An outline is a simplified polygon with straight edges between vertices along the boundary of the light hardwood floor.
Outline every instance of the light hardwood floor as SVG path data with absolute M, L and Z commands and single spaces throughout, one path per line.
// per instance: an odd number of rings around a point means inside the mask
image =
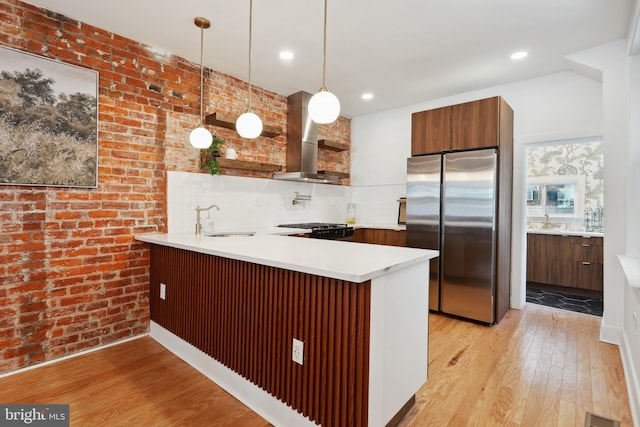
M 583 426 L 586 411 L 620 420 L 622 426 L 632 426 L 627 394 L 618 348 L 598 341 L 600 318 L 528 304 L 524 310 L 511 310 L 498 326 L 490 327 L 430 314 L 429 380 L 416 395 L 416 405 L 401 422 L 400 426 Z M 71 403 L 71 426 L 269 426 L 266 422 L 206 378 L 146 336 L 140 339 L 51 365 L 0 379 L 0 403 Z
M 430 315 L 429 379 L 416 396 L 416 405 L 399 425 L 404 426 L 533 426 L 584 427 L 586 411 L 619 420 L 622 426 L 632 426 L 624 375 L 618 347 L 600 342 L 598 338 L 601 318 L 531 304 L 527 304 L 523 310 L 510 310 L 499 324 L 490 328 L 437 315 Z

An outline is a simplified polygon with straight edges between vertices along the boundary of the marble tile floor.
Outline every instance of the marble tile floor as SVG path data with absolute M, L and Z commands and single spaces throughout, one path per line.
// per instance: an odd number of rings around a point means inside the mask
M 603 307 L 602 295 L 594 292 L 581 295 L 575 293 L 570 290 L 565 290 L 559 287 L 554 287 L 528 283 L 526 291 L 526 301 L 530 303 L 582 313 L 598 316 L 602 317 Z

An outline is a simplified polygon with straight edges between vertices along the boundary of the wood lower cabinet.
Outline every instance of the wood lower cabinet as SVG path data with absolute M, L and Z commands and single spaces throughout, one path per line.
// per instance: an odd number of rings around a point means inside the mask
M 531 282 L 598 291 L 603 291 L 603 237 L 554 235 L 527 233 L 527 281 Z
M 538 234 L 529 233 L 527 236 L 527 281 L 545 284 L 551 284 L 559 286 L 570 286 L 571 260 L 569 256 L 571 249 L 571 244 L 569 236 Z
M 406 230 L 375 229 L 371 228 L 360 228 L 354 230 L 354 235 L 353 240 L 360 243 L 365 243 L 406 247 Z
M 571 255 L 573 268 L 572 271 L 572 279 L 571 286 L 579 288 L 599 291 L 603 291 L 603 239 L 599 237 L 571 237 L 572 249 Z

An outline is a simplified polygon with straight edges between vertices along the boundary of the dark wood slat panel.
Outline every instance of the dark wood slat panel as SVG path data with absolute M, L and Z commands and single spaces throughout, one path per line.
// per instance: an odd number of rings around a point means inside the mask
M 151 245 L 151 291 L 150 300 L 152 320 L 179 336 L 312 420 L 324 426 L 366 426 L 368 411 L 368 383 L 370 282 L 359 284 L 161 246 Z M 304 365 L 300 366 L 291 360 L 292 338 L 304 341 Z M 160 282 L 167 284 L 167 299 L 162 301 L 159 297 Z

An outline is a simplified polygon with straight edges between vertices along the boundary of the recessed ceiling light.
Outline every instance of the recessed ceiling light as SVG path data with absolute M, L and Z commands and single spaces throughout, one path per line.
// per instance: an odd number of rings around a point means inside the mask
M 279 57 L 284 60 L 290 60 L 294 58 L 294 53 L 288 50 L 284 50 L 279 53 Z
M 361 96 L 362 99 L 365 100 L 370 100 L 375 96 L 371 93 L 363 93 Z
M 509 57 L 513 60 L 518 60 L 527 57 L 528 53 L 529 52 L 523 51 L 517 51 L 519 52 L 515 52 Z

